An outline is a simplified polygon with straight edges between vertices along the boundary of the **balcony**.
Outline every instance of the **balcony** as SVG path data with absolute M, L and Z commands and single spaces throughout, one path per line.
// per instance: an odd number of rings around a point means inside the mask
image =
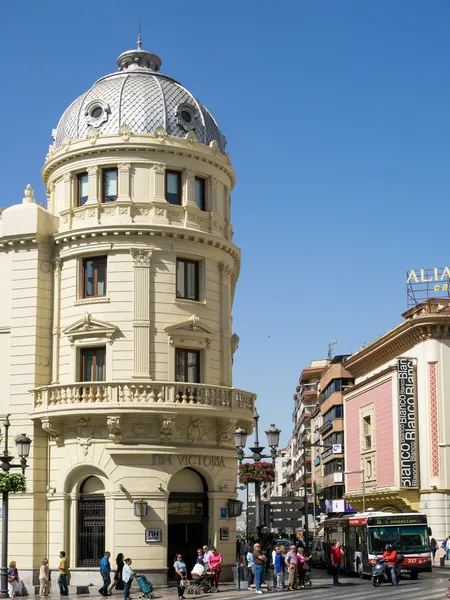
M 330 420 L 326 420 L 322 425 L 319 430 L 320 434 L 322 435 L 327 432 L 331 430 L 333 427 L 333 422 Z
M 86 413 L 101 413 L 112 410 L 129 412 L 135 410 L 140 412 L 148 410 L 159 412 L 176 408 L 177 412 L 188 412 L 195 407 L 200 407 L 225 417 L 231 411 L 242 412 L 240 416 L 251 422 L 256 397 L 254 394 L 234 388 L 208 385 L 150 381 L 146 382 L 115 381 L 113 382 L 84 382 L 43 386 L 34 389 L 34 417 L 53 416 L 79 411 Z

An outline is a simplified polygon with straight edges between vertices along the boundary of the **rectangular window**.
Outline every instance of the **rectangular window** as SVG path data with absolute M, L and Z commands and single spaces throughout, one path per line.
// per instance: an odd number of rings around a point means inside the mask
M 194 350 L 176 348 L 175 352 L 176 372 L 176 382 L 200 383 L 200 351 Z
M 170 204 L 181 205 L 181 173 L 178 171 L 170 171 L 166 170 L 166 199 Z
M 85 258 L 83 261 L 83 298 L 97 297 L 106 295 L 107 260 L 107 256 L 98 256 L 100 257 Z
M 206 183 L 205 179 L 199 177 L 195 177 L 195 202 L 198 208 L 202 210 L 206 210 L 206 196 L 205 192 L 206 188 Z
M 188 299 L 198 301 L 199 299 L 199 274 L 200 268 L 199 261 L 195 261 L 186 259 L 177 259 L 176 288 L 176 296 L 179 298 Z
M 118 173 L 116 168 L 109 169 L 103 169 L 102 174 L 102 202 L 113 202 L 117 200 L 118 178 Z
M 77 176 L 77 206 L 83 206 L 88 199 L 88 173 L 79 173 Z
M 96 347 L 94 348 L 87 348 L 81 349 L 81 381 L 86 382 L 90 382 L 105 381 L 106 374 L 105 369 L 106 350 L 105 347 Z

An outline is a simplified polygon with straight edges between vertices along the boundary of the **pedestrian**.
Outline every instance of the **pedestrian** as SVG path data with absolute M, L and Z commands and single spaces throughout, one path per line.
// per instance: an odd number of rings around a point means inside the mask
M 207 569 L 209 564 L 209 559 L 211 555 L 211 551 L 209 549 L 208 545 L 204 545 L 203 548 L 203 561 Z
M 267 558 L 261 551 L 261 546 L 259 542 L 254 544 L 252 553 L 253 565 L 255 580 L 256 593 L 261 594 L 263 593 L 261 588 L 264 582 L 264 578 L 265 566 Z
M 100 574 L 102 578 L 103 582 L 102 586 L 98 591 L 102 596 L 107 596 L 112 594 L 108 592 L 108 588 L 111 583 L 111 576 L 110 578 L 111 567 L 109 559 L 110 559 L 110 552 L 106 551 L 103 557 L 100 562 Z
M 437 546 L 437 542 L 433 536 L 430 541 L 430 547 L 432 555 L 432 559 L 433 563 L 434 563 L 438 545 Z
M 254 581 L 254 573 L 253 552 L 253 547 L 254 546 L 250 545 L 247 554 L 246 558 L 247 562 L 248 582 L 248 590 L 251 590 L 251 586 L 253 585 Z
M 175 578 L 177 583 L 178 589 L 178 596 L 179 600 L 184 600 L 184 590 L 185 582 L 187 579 L 187 570 L 186 565 L 182 558 L 182 554 L 177 554 L 175 558 L 174 566 L 175 570 Z
M 8 584 L 8 593 L 10 598 L 15 598 L 17 593 L 21 595 L 22 593 L 23 583 L 20 579 L 16 563 L 16 561 L 10 561 L 7 574 Z
M 69 571 L 68 560 L 66 556 L 66 552 L 62 550 L 59 554 L 60 561 L 59 566 L 59 570 L 58 583 L 60 591 L 60 596 L 69 596 L 68 583 L 68 579 Z
M 338 539 L 335 544 L 331 550 L 331 565 L 333 580 L 333 585 L 341 585 L 338 579 L 340 571 L 343 555 L 343 551 L 341 547 L 341 543 Z
M 211 550 L 211 554 L 209 560 L 210 571 L 214 573 L 213 584 L 217 592 L 220 577 L 220 573 L 222 569 L 221 565 L 223 560 L 222 556 L 217 550 L 215 546 Z
M 48 597 L 50 589 L 50 573 L 47 559 L 43 559 L 41 564 L 39 576 L 40 588 L 40 598 L 44 598 Z
M 450 560 L 450 537 L 447 537 L 446 540 L 446 559 L 449 560 Z
M 297 549 L 295 544 L 292 544 L 289 552 L 287 553 L 285 561 L 288 571 L 289 575 L 288 580 L 288 587 L 290 591 L 294 591 L 296 588 L 296 584 L 298 573 L 298 564 Z
M 133 577 L 135 573 L 131 568 L 132 561 L 130 558 L 126 558 L 124 562 L 125 563 L 123 568 L 122 575 L 122 579 L 124 583 L 124 600 L 132 600 L 130 596 L 130 590 L 132 582 Z
M 299 585 L 300 589 L 305 589 L 305 579 L 306 571 L 308 567 L 308 561 L 311 559 L 304 556 L 304 550 L 303 546 L 299 546 L 297 553 L 298 563 L 297 567 L 298 573 Z
M 122 576 L 124 565 L 124 553 L 119 553 L 116 558 L 116 570 L 114 574 L 114 579 L 112 583 L 108 586 L 108 591 L 110 594 L 115 587 L 119 591 L 124 591 L 124 586 Z
M 275 556 L 274 568 L 276 576 L 276 584 L 278 590 L 283 590 L 284 588 L 285 572 L 286 568 L 285 561 L 281 548 L 279 548 Z

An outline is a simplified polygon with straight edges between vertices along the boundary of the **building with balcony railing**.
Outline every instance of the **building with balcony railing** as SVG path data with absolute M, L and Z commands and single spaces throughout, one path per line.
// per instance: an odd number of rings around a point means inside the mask
M 234 245 L 230 214 L 230 194 L 236 182 L 224 138 L 211 114 L 181 84 L 160 72 L 160 57 L 139 48 L 120 55 L 118 71 L 100 79 L 64 111 L 42 170 L 47 192 L 47 209 L 36 203 L 29 185 L 22 203 L 5 209 L 1 215 L 0 256 L 2 275 L 2 320 L 0 330 L 2 413 L 11 413 L 12 431 L 32 433 L 33 441 L 27 480 L 29 492 L 11 499 L 10 556 L 19 557 L 21 576 L 27 585 L 36 584 L 43 555 L 55 566 L 60 549 L 67 551 L 74 587 L 99 582 L 98 561 L 105 550 L 132 556 L 137 572 L 148 573 L 153 583 L 165 583 L 176 552 L 181 552 L 189 565 L 194 563 L 196 548 L 205 543 L 220 544 L 226 576 L 235 560 L 235 521 L 226 510 L 236 495 L 236 453 L 232 434 L 238 426 L 252 430 L 255 395 L 232 387 L 232 362 L 239 338 L 232 330 L 231 312 L 240 263 L 240 250 Z

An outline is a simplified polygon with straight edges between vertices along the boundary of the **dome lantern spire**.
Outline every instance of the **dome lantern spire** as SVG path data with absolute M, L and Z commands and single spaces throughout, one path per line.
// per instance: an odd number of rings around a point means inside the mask
M 137 49 L 125 51 L 118 57 L 117 62 L 120 71 L 147 71 L 159 72 L 162 62 L 159 56 L 153 53 L 143 50 L 142 49 L 142 43 L 140 22 L 139 20 L 138 26 Z

